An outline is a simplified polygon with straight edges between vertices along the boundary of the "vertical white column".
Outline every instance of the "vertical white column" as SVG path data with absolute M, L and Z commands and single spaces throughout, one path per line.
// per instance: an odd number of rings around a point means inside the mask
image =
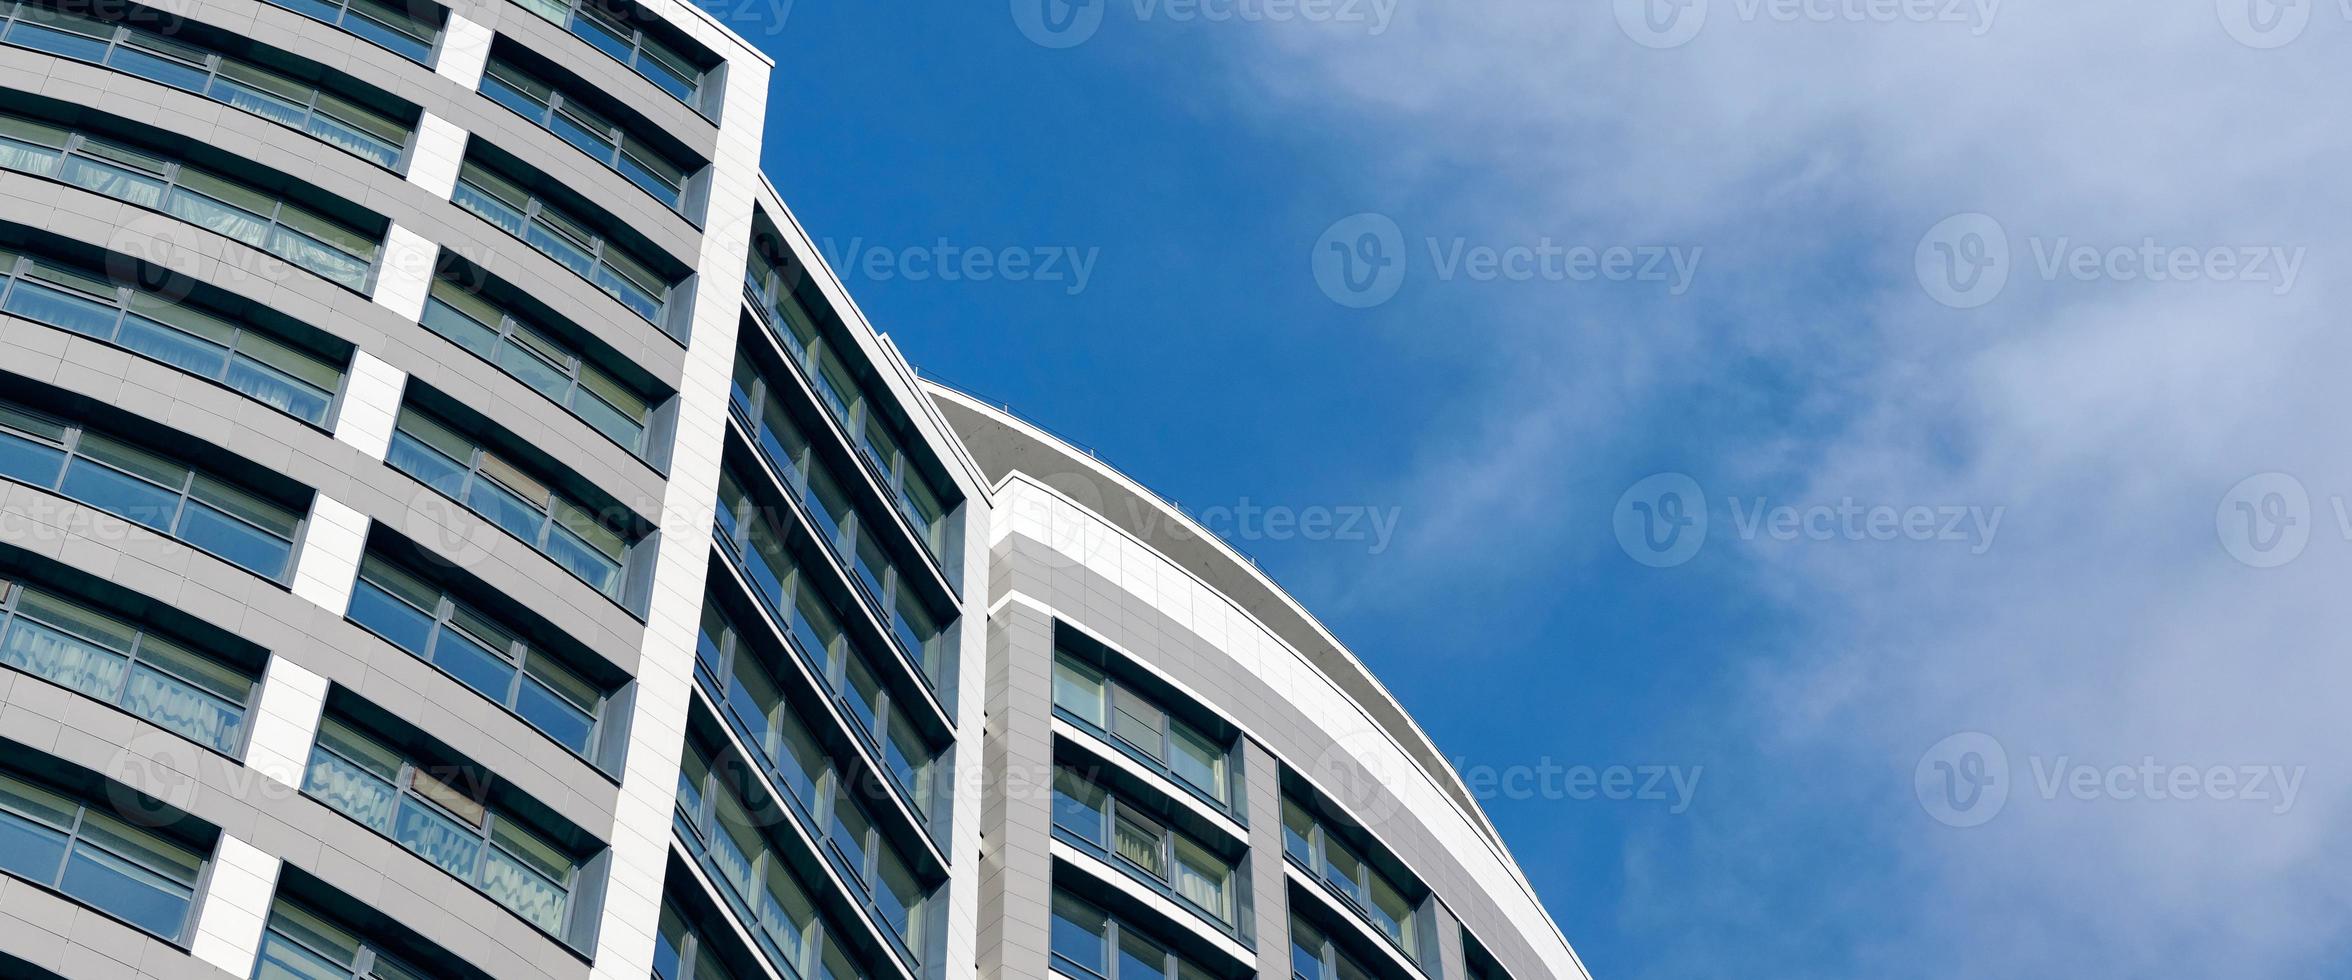
M 457 124 L 425 110 L 419 119 L 406 177 L 408 181 L 446 200 L 451 195 L 459 172 L 468 135 L 466 131 Z
M 213 858 L 192 949 L 194 956 L 238 978 L 252 975 L 281 866 L 281 860 L 235 837 L 223 833 Z
M 662 541 L 640 663 L 630 739 L 611 842 L 611 871 L 598 931 L 593 977 L 599 980 L 642 980 L 650 971 L 671 837 L 670 822 L 693 682 L 692 677 L 740 305 L 740 282 L 748 256 L 752 209 L 759 187 L 758 162 L 768 65 L 758 55 L 723 39 L 712 40 L 733 50 L 726 91 L 727 108 L 712 169 L 710 206 L 698 260 L 691 339 L 681 380 L 676 434 L 662 517 Z
M 453 12 L 447 18 L 440 52 L 435 67 L 436 73 L 469 90 L 477 87 L 485 67 L 493 35 L 491 28 Z
M 334 429 L 335 438 L 378 460 L 385 458 L 407 378 L 406 373 L 364 350 L 354 351 Z
M 347 609 L 353 581 L 357 573 L 369 524 L 365 515 L 320 493 L 314 499 L 292 585 L 292 591 L 339 616 Z
M 414 231 L 395 223 L 389 227 L 372 297 L 375 302 L 410 322 L 421 318 L 439 250 L 435 243 Z
M 273 657 L 266 671 L 259 705 L 254 713 L 254 727 L 244 759 L 247 767 L 288 787 L 299 788 L 322 712 L 328 685 L 326 679 L 281 657 Z

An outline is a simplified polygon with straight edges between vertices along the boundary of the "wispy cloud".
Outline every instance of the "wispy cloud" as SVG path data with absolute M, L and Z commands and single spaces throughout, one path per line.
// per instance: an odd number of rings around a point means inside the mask
M 1795 630 L 1753 638 L 1763 662 L 1728 715 L 1751 764 L 1809 778 L 1749 780 L 1738 808 L 1716 810 L 1684 854 L 1645 844 L 1627 855 L 1627 925 L 1674 949 L 1638 975 L 2309 975 L 2348 948 L 2343 751 L 2352 717 L 2335 704 L 2352 671 L 2335 651 L 2352 631 L 2352 542 L 2335 524 L 2330 495 L 2352 493 L 2352 453 L 2338 431 L 2352 411 L 2342 265 L 2352 255 L 2351 132 L 2325 100 L 2352 80 L 2352 24 L 2324 3 L 2295 43 L 2264 51 L 2230 35 L 2227 4 L 1998 4 L 1982 23 L 1773 20 L 1773 5 L 1715 0 L 1697 37 L 1664 51 L 1634 43 L 1607 4 L 1408 4 L 1377 39 L 1307 26 L 1261 32 L 1232 85 L 1269 122 L 1339 121 L 1362 133 L 1368 195 L 1477 240 L 1677 241 L 1706 246 L 1708 265 L 1686 296 L 1411 282 L 1396 302 L 1457 310 L 1452 336 L 1496 350 L 1481 397 L 1432 421 L 1400 482 L 1422 535 L 1386 572 L 1447 576 L 1473 564 L 1498 576 L 1539 571 L 1549 543 L 1581 542 L 1580 558 L 1636 570 L 1595 535 L 1622 485 L 1662 458 L 1717 476 L 1716 493 L 2007 508 L 1999 545 L 1983 555 L 1855 541 L 1728 540 L 1748 592 L 1789 608 Z M 2033 765 L 2139 766 L 2307 765 L 2302 797 L 2284 815 L 2245 801 L 2044 798 Z M 1968 831 L 1940 826 L 1912 799 L 1914 767 L 1940 737 L 1969 729 L 1995 735 L 2010 754 L 2013 799 L 1997 821 Z M 2235 563 L 2217 542 L 2216 508 L 2237 481 L 2285 471 L 2310 490 L 2310 547 L 2284 568 Z M 1937 303 L 1915 269 L 1929 229 L 1964 211 L 1991 216 L 2009 253 L 2006 286 L 1973 310 Z M 2300 253 L 2299 281 L 2253 280 L 2239 255 Z

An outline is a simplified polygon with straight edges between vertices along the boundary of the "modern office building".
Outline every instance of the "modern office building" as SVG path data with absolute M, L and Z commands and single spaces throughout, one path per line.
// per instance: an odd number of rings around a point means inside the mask
M 753 980 L 1580 978 L 1585 974 L 1462 783 L 1389 695 L 1314 619 L 1244 559 L 1130 480 L 1010 415 L 923 381 L 866 321 L 758 167 L 770 62 L 737 34 L 678 0 L 108 0 L 0 0 L 0 977 Z

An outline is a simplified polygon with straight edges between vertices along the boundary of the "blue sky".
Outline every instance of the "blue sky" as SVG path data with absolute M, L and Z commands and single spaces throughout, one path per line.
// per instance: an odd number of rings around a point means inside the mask
M 2343 578 L 2352 544 L 2329 511 L 2352 477 L 2332 421 L 2351 411 L 2334 264 L 2346 243 L 2343 118 L 2318 106 L 2346 81 L 2347 18 L 2331 5 L 2212 4 L 1926 5 L 1926 21 L 1872 19 L 1869 5 L 1695 0 L 1656 33 L 1626 4 L 1393 2 L 1389 20 L 1182 20 L 1166 6 L 1111 0 L 1092 36 L 1064 50 L 1034 44 L 1002 3 L 927 6 L 809 4 L 735 7 L 739 29 L 777 57 L 765 166 L 871 317 L 921 369 L 1060 431 L 1191 510 L 1256 506 L 1394 515 L 1393 540 L 1303 540 L 1235 529 L 1250 551 L 1375 669 L 1448 754 L 1476 767 L 1672 766 L 1698 780 L 1690 803 L 1499 793 L 1484 802 L 1565 933 L 1597 977 L 2309 974 L 2345 968 L 2344 766 Z M 1660 472 L 1689 475 L 1709 533 L 1688 561 L 1650 568 L 1617 535 L 1630 487 Z M 1086 255 L 1087 280 L 950 282 L 867 265 L 866 250 L 934 249 Z M 1359 310 L 1315 276 L 1336 221 L 1368 212 L 1338 240 L 1390 229 L 1403 277 L 1392 295 Z M 2302 519 L 2309 546 L 2280 568 L 2232 560 L 2234 494 Z M 1971 754 L 1988 739 L 2006 803 L 1979 827 L 1921 790 Z M 1626 249 L 1624 275 L 1454 259 L 1550 248 Z M 1689 281 L 1640 273 L 1649 255 L 1684 261 Z M 2148 799 L 2177 770 L 2194 799 Z M 2235 773 L 2277 773 L 2256 799 Z M 2006 281 L 1953 278 L 1980 265 Z

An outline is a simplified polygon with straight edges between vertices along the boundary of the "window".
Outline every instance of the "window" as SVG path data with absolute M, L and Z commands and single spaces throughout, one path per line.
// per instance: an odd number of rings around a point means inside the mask
M 862 976 L 835 943 L 832 922 L 818 911 L 788 860 L 774 851 L 762 828 L 773 822 L 752 816 L 772 812 L 756 788 L 727 777 L 738 768 L 713 762 L 710 752 L 690 739 L 688 747 L 689 770 L 701 774 L 702 786 L 681 795 L 680 828 L 690 851 L 721 886 L 722 897 L 755 936 L 765 956 L 784 967 L 785 975 L 838 977 L 848 980 Z M 890 928 L 885 933 L 902 956 L 915 963 L 930 885 L 919 880 L 891 855 L 878 867 L 884 885 L 879 894 L 849 894 Z M 855 875 L 844 875 L 855 887 L 866 888 Z M 695 810 L 685 809 L 691 796 Z
M 275 195 L 173 160 L 119 143 L 17 116 L 0 115 L 0 167 L 69 184 L 144 208 L 162 211 L 186 222 L 268 252 L 351 290 L 366 293 L 380 245 L 381 229 L 370 233 L 284 200 Z
M 108 814 L 107 809 L 10 774 L 0 773 L 0 871 L 64 894 L 168 942 L 179 942 L 186 930 L 196 887 L 206 856 L 187 841 L 160 831 L 136 826 Z
M 1208 980 L 1212 975 L 1198 965 L 1183 958 L 1142 931 L 1079 898 L 1057 889 L 1052 897 L 1049 941 L 1052 968 L 1080 980 L 1170 980 Z
M 1371 980 L 1372 975 L 1347 954 L 1339 950 L 1326 934 L 1293 913 L 1291 920 L 1291 961 L 1294 980 Z
M 583 357 L 574 347 L 555 340 L 551 334 L 490 301 L 479 292 L 460 286 L 445 269 L 432 285 L 421 324 L 497 366 L 562 407 L 610 439 L 644 459 L 650 452 L 647 438 L 654 403 L 662 400 L 621 382 Z
M 191 43 L 189 32 L 175 30 L 168 36 L 75 13 L 29 4 L 0 4 L 0 41 L 107 66 L 211 99 L 298 130 L 385 168 L 395 168 L 409 138 L 414 114 L 404 109 L 408 123 L 364 105 L 361 99 L 383 100 L 370 96 L 347 98 L 210 47 Z M 160 17 L 133 7 L 115 19 L 142 18 L 162 22 Z
M 253 980 L 459 980 L 473 980 L 483 975 L 470 969 L 454 978 L 445 968 L 427 972 L 409 964 L 381 941 L 314 908 L 281 894 L 274 900 L 257 959 Z
M 653 980 L 737 980 L 738 975 L 724 964 L 708 939 L 709 933 L 689 926 L 689 918 L 672 902 L 665 900 L 657 928 L 657 940 L 652 973 Z
M 1420 902 L 1370 861 L 1357 848 L 1332 833 L 1327 825 L 1305 806 L 1287 796 L 1283 800 L 1285 855 L 1320 880 L 1354 913 L 1374 927 L 1409 958 L 1417 962 L 1424 958 L 1416 921 Z
M 1056 652 L 1051 692 L 1056 710 L 1104 735 L 1116 735 L 1114 742 L 1131 748 L 1133 756 L 1230 812 L 1231 808 L 1230 744 L 1207 735 L 1201 728 L 1168 713 L 1160 705 L 1125 684 L 1109 679 L 1102 669 L 1069 651 Z
M 830 410 L 852 434 L 860 453 L 873 465 L 879 482 L 888 489 L 895 505 L 933 556 L 953 554 L 949 517 L 955 506 L 928 472 L 931 467 L 901 447 L 922 442 L 919 436 L 884 416 L 828 350 L 800 292 L 805 286 L 805 272 L 767 257 L 771 245 L 755 244 L 746 274 L 746 296 L 758 316 L 785 347 Z M 739 386 L 746 366 L 739 363 Z M 747 409 L 746 420 L 761 416 Z
M 342 382 L 342 367 L 243 323 L 131 285 L 117 283 L 78 266 L 0 250 L 0 309 L 127 349 L 180 370 L 215 381 L 286 414 L 324 428 L 328 424 L 329 410 Z
M 852 731 L 884 760 L 884 767 L 909 805 L 920 815 L 929 812 L 933 792 L 928 775 L 935 752 L 897 708 L 904 699 L 883 683 L 866 651 L 843 634 L 835 606 L 805 577 L 799 564 L 733 475 L 723 475 L 718 525 L 728 551 L 766 608 L 787 626 L 791 646 L 851 722 Z
M 599 50 L 627 66 L 685 105 L 700 111 L 699 95 L 705 71 L 697 65 L 716 60 L 698 51 L 690 57 L 683 44 L 664 41 L 636 25 L 641 16 L 609 0 L 519 0 L 526 9 L 560 27 L 564 27 Z
M 445 590 L 377 555 L 369 553 L 363 560 L 346 615 L 355 623 L 438 668 L 516 715 L 574 753 L 587 758 L 594 748 L 606 699 L 606 692 L 524 638 L 522 633 L 455 601 Z
M 842 488 L 834 471 L 811 451 L 811 444 L 792 420 L 783 392 L 745 351 L 738 351 L 730 404 L 766 459 L 784 479 L 786 492 L 798 500 L 814 529 L 814 536 L 850 568 L 860 592 L 926 682 L 936 689 L 949 670 L 954 639 L 873 533 L 869 515 L 859 510 Z
M 524 189 L 524 185 L 499 173 L 471 157 L 463 165 L 451 199 L 598 287 L 647 320 L 662 325 L 671 283 L 619 245 L 603 236 L 594 227 Z
M 1189 834 L 1179 831 L 1067 768 L 1057 768 L 1054 779 L 1053 823 L 1059 837 L 1123 868 L 1156 891 L 1173 896 L 1232 931 L 1236 927 L 1234 884 L 1236 865 Z
M 303 787 L 306 794 L 396 842 L 446 872 L 475 887 L 525 921 L 555 936 L 563 936 L 579 869 L 577 858 L 481 801 L 484 780 L 466 766 L 423 767 L 337 717 L 322 720 Z
M 296 511 L 210 475 L 82 427 L 0 402 L 0 476 L 52 491 L 162 533 L 274 581 L 282 581 L 289 570 L 292 544 L 302 519 Z
M 428 63 L 447 13 L 437 5 L 406 0 L 397 3 L 386 0 L 268 0 L 274 4 L 337 27 L 421 64 Z
M 480 84 L 481 93 L 514 111 L 610 167 L 673 210 L 683 213 L 687 180 L 701 166 L 688 167 L 645 145 L 645 141 L 521 67 L 494 54 L 490 59 Z
M 249 674 L 126 620 L 27 585 L 0 580 L 0 662 L 111 704 L 218 752 L 233 754 L 238 750 L 255 681 Z
M 606 523 L 605 517 L 557 492 L 525 470 L 480 445 L 447 424 L 411 405 L 403 407 L 386 457 L 389 464 L 503 528 L 609 598 L 623 602 L 627 559 L 634 542 Z

